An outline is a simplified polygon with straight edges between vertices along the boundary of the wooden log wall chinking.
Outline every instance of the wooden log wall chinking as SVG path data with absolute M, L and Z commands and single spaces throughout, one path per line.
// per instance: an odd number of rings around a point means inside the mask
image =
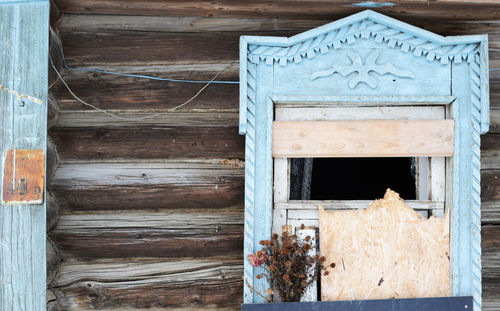
M 54 201 L 49 236 L 52 246 L 47 250 L 58 255 L 47 265 L 58 267 L 49 286 L 48 305 L 53 310 L 181 309 L 186 310 L 208 309 L 239 310 L 243 292 L 243 216 L 244 138 L 238 135 L 238 85 L 212 84 L 194 101 L 174 112 L 139 121 L 122 120 L 103 114 L 81 104 L 68 93 L 61 81 L 55 80 L 50 90 L 51 99 L 49 136 L 57 153 L 57 168 L 48 181 L 49 198 Z M 239 35 L 266 35 L 289 36 L 362 10 L 357 1 L 342 2 L 317 0 L 279 1 L 159 1 L 126 2 L 121 0 L 97 1 L 53 0 L 53 15 L 62 14 L 52 26 L 60 38 L 70 67 L 97 68 L 124 73 L 193 80 L 209 80 L 227 66 L 219 80 L 238 81 Z M 145 116 L 151 112 L 162 112 L 185 102 L 204 85 L 166 82 L 92 72 L 67 70 L 59 63 L 63 77 L 78 96 L 96 106 L 132 119 Z M 499 310 L 500 300 L 500 71 L 490 71 L 491 115 L 490 133 L 482 136 L 483 310 Z M 377 11 L 442 35 L 489 34 L 490 68 L 500 68 L 500 4 L 493 0 L 474 1 L 393 2 Z

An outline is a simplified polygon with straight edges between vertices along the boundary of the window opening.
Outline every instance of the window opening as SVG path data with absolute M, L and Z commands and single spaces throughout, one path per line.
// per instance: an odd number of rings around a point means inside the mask
M 290 163 L 290 200 L 373 200 L 383 197 L 387 187 L 399 193 L 404 200 L 416 200 L 415 158 L 403 157 L 401 158 L 312 158 L 306 159 L 300 158 L 292 159 Z

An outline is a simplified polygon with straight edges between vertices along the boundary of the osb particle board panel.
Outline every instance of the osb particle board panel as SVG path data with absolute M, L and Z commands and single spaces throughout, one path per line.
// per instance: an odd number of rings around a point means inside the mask
M 424 218 L 406 205 L 397 193 L 388 189 L 383 199 L 371 203 L 369 208 L 364 210 L 328 212 L 319 207 L 320 241 L 320 255 L 327 257 L 327 263 L 336 263 L 335 268 L 329 270 L 329 275 L 321 277 L 321 290 L 322 300 L 353 300 L 450 296 L 449 228 L 449 219 L 447 214 L 444 218 Z

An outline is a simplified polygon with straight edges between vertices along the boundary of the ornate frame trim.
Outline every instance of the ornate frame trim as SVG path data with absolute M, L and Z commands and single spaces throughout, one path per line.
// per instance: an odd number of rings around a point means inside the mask
M 452 295 L 473 295 L 474 311 L 481 310 L 481 280 L 480 157 L 480 134 L 487 133 L 489 125 L 488 35 L 443 37 L 401 22 L 372 11 L 368 10 L 289 38 L 277 37 L 241 37 L 240 44 L 240 134 L 246 134 L 245 161 L 245 222 L 244 255 L 251 253 L 258 247 L 258 241 L 269 237 L 271 233 L 272 217 L 272 174 L 271 137 L 274 102 L 312 102 L 325 104 L 362 102 L 374 105 L 403 102 L 413 104 L 439 103 L 452 104 L 451 115 L 456 120 L 455 137 L 455 153 L 451 162 L 453 206 L 451 217 L 451 245 Z M 265 107 L 266 120 L 259 119 L 266 124 L 265 136 L 256 137 L 257 108 L 257 67 L 262 66 L 261 61 L 268 65 L 273 65 L 275 61 L 284 66 L 300 62 L 303 57 L 311 58 L 346 44 L 350 44 L 361 38 L 384 42 L 391 48 L 400 49 L 402 53 L 412 52 L 417 57 L 425 57 L 429 62 L 451 63 L 453 67 L 467 65 L 468 80 L 465 86 L 470 98 L 447 96 L 293 96 L 274 95 L 267 97 L 267 101 L 258 104 Z M 264 285 L 254 278 L 254 269 L 246 260 L 244 266 L 245 280 L 251 285 Z M 244 303 L 257 302 L 256 298 L 245 285 Z M 265 184 L 265 190 L 257 190 L 257 183 Z M 264 118 L 262 108 L 259 117 Z M 256 178 L 257 174 L 266 179 Z
M 437 61 L 446 65 L 449 61 L 458 64 L 464 61 L 470 64 L 474 62 L 478 65 L 479 83 L 483 85 L 479 100 L 481 104 L 481 133 L 487 133 L 489 126 L 489 96 L 484 96 L 487 92 L 489 75 L 488 70 L 488 39 L 487 35 L 455 36 L 444 37 L 402 22 L 370 10 L 367 10 L 291 37 L 244 36 L 240 37 L 240 134 L 246 134 L 246 118 L 247 102 L 252 100 L 252 91 L 255 92 L 255 66 L 262 61 L 271 66 L 275 61 L 284 67 L 291 62 L 300 63 L 305 56 L 309 59 L 333 49 L 338 49 L 345 45 L 349 45 L 360 39 L 368 39 L 372 38 L 379 43 L 385 42 L 389 47 L 400 50 L 405 53 L 411 52 L 417 57 L 425 57 L 429 62 Z

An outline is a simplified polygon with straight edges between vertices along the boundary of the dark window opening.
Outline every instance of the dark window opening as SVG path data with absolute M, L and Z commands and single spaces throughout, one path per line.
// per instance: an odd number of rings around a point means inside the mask
M 399 193 L 404 200 L 416 200 L 415 170 L 414 158 L 315 158 L 313 159 L 292 159 L 290 171 L 290 200 L 372 200 L 382 198 L 387 188 L 391 189 Z

